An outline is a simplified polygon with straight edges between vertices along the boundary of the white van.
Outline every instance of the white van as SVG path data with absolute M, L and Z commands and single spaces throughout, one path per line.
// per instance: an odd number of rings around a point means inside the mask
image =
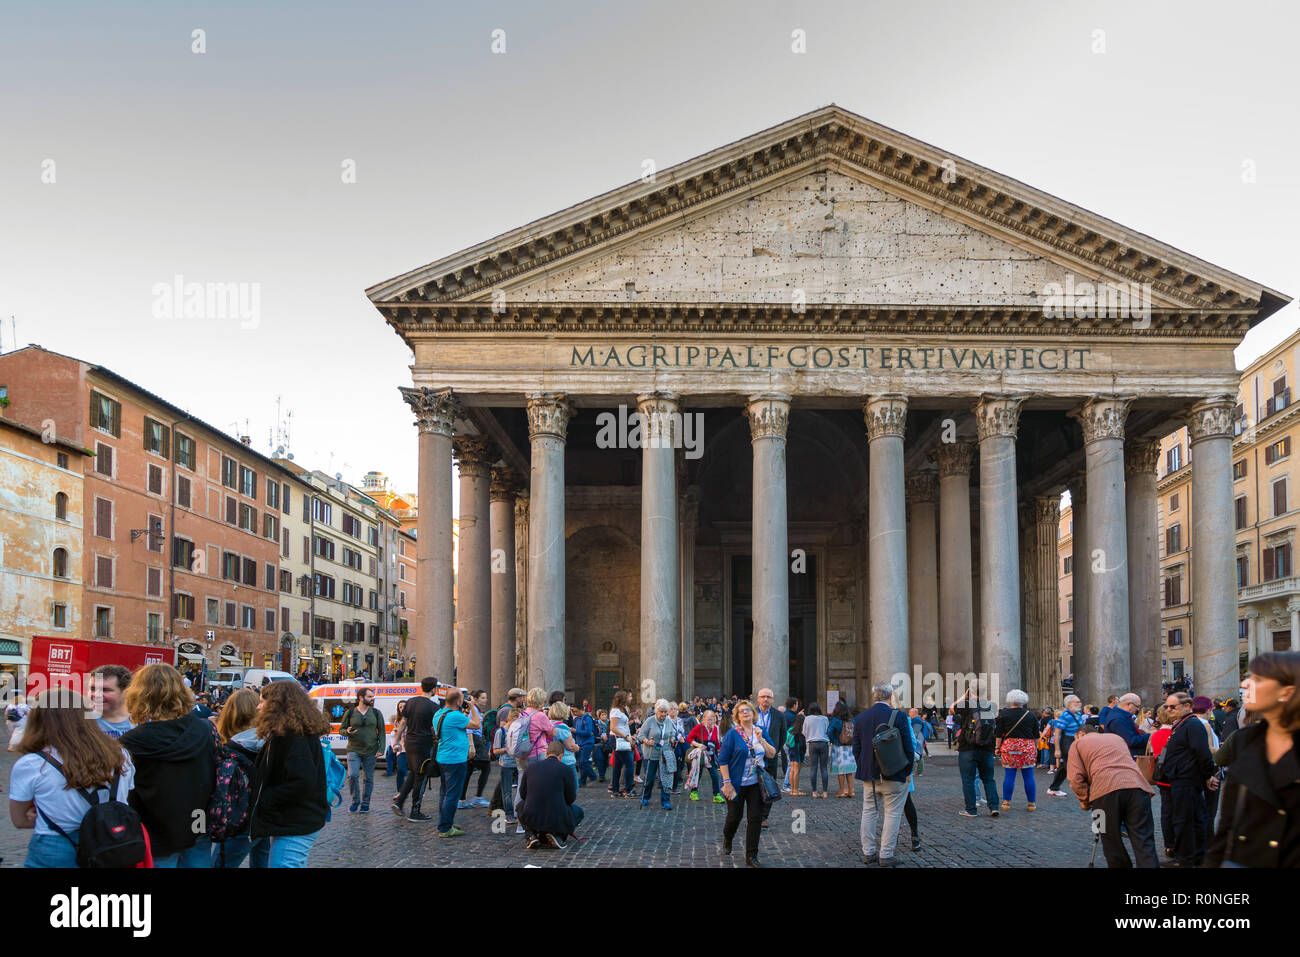
M 239 690 L 243 685 L 244 672 L 248 669 L 242 668 L 234 669 L 224 669 L 213 674 L 208 678 L 207 687 L 210 691 L 219 688 L 229 688 L 233 690 Z
M 246 686 L 258 689 L 273 681 L 296 681 L 295 677 L 287 672 L 268 669 L 249 668 L 243 673 L 241 682 L 231 686 L 237 688 Z
M 346 750 L 348 739 L 337 732 L 343 716 L 349 708 L 354 706 L 357 694 L 364 689 L 371 689 L 375 695 L 375 705 L 384 718 L 386 734 L 385 749 L 391 745 L 394 720 L 399 702 L 404 701 L 421 694 L 420 682 L 403 682 L 379 683 L 350 680 L 342 683 L 318 685 L 309 691 L 309 697 L 318 704 L 330 721 L 331 727 L 329 738 L 332 749 L 339 751 Z M 440 684 L 435 692 L 435 703 L 439 702 L 454 686 Z M 468 689 L 459 689 L 467 697 Z

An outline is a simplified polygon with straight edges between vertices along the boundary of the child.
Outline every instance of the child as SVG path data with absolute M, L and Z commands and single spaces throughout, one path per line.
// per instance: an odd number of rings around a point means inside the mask
M 499 759 L 500 774 L 499 791 L 501 806 L 504 811 L 507 824 L 517 824 L 514 818 L 515 800 L 513 791 L 517 766 L 517 762 L 507 748 L 506 735 L 509 726 L 521 713 L 519 709 L 501 708 L 498 712 L 498 725 L 492 740 L 491 756 Z

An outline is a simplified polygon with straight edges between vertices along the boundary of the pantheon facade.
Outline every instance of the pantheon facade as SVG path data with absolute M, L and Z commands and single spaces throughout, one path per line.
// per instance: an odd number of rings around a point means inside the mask
M 1196 489 L 1191 512 L 1197 691 L 1225 694 L 1239 685 L 1231 456 L 1237 377 L 1232 352 L 1249 328 L 1290 301 L 1282 294 L 990 170 L 832 106 L 796 118 L 372 287 L 366 295 L 415 355 L 405 398 L 414 410 L 419 440 L 419 634 L 412 636 L 418 672 L 489 690 L 495 703 L 512 684 L 560 689 L 604 707 L 616 686 L 650 700 L 757 690 L 862 703 L 871 684 L 901 676 L 981 674 L 1043 706 L 1060 703 L 1057 546 L 1060 494 L 1072 493 L 1076 686 L 1090 701 L 1135 688 L 1148 702 L 1159 689 L 1161 663 L 1156 488 L 1158 439 L 1184 424 L 1190 428 Z M 459 471 L 459 546 L 453 608 L 453 459 Z

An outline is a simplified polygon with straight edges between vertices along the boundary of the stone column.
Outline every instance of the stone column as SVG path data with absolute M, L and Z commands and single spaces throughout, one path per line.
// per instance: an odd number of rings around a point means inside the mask
M 660 697 L 680 701 L 680 611 L 679 520 L 676 487 L 674 440 L 681 425 L 678 396 L 667 392 L 638 395 L 637 406 L 641 419 L 642 454 L 641 520 L 640 633 L 641 680 L 652 701 Z M 645 687 L 647 679 L 654 684 Z
M 974 671 L 973 646 L 973 596 L 970 492 L 970 474 L 974 450 L 972 442 L 940 444 L 935 454 L 939 478 L 939 571 L 940 587 L 938 620 L 939 626 L 939 671 L 943 674 L 967 674 Z
M 491 675 L 491 548 L 489 514 L 490 465 L 497 454 L 485 437 L 458 437 L 452 441 L 460 478 L 459 527 L 459 548 L 457 574 L 456 628 L 457 640 L 457 684 L 471 690 L 488 689 Z
M 863 407 L 869 445 L 869 605 L 871 615 L 869 633 L 869 684 L 892 683 L 898 675 L 910 675 L 908 615 L 907 546 L 903 452 L 907 407 L 907 398 L 900 394 L 884 394 L 870 397 Z
M 982 395 L 974 405 L 979 438 L 980 462 L 980 549 L 981 613 L 983 661 L 979 670 L 987 676 L 990 698 L 996 687 L 998 703 L 1008 690 L 1021 687 L 1021 652 L 1017 510 L 1016 437 L 1022 398 L 1004 395 Z
M 1086 474 L 1076 475 L 1070 488 L 1072 504 L 1072 587 L 1074 644 L 1071 650 L 1071 665 L 1074 677 L 1074 693 L 1086 703 L 1091 702 L 1094 689 L 1088 685 L 1090 670 L 1088 665 L 1090 653 L 1090 612 L 1089 584 L 1091 580 L 1088 535 Z
M 694 628 L 695 612 L 694 587 L 694 565 L 696 534 L 700 497 L 699 488 L 693 486 L 686 491 L 680 506 L 681 636 L 682 699 L 689 702 L 695 695 L 694 675 L 695 663 Z
M 528 686 L 542 688 L 548 692 L 565 689 L 565 541 L 564 458 L 565 436 L 572 409 L 566 396 L 560 393 L 536 393 L 528 397 L 527 412 L 531 448 L 527 597 L 528 611 Z
M 913 672 L 919 664 L 923 673 L 939 672 L 939 639 L 938 558 L 936 544 L 936 515 L 937 481 L 935 472 L 923 471 L 908 476 L 906 480 L 906 495 L 910 513 L 907 544 L 908 572 L 909 658 Z M 914 688 L 914 696 L 919 696 L 922 688 Z
M 1127 532 L 1124 479 L 1124 426 L 1132 396 L 1097 396 L 1088 400 L 1070 414 L 1080 422 L 1084 437 L 1089 509 L 1088 541 L 1092 560 L 1086 569 L 1089 575 L 1089 617 L 1093 633 L 1089 656 L 1091 693 L 1102 700 L 1112 694 L 1124 694 L 1130 690 L 1129 610 Z
M 521 490 L 514 503 L 515 557 L 515 680 L 527 684 L 528 666 L 528 631 L 529 501 L 527 491 Z
M 1033 524 L 1031 533 L 1034 541 L 1035 588 L 1032 600 L 1035 605 L 1037 630 L 1027 637 L 1025 688 L 1030 697 L 1032 707 L 1058 709 L 1061 701 L 1061 689 L 1059 626 L 1059 565 L 1058 550 L 1060 515 L 1058 494 L 1034 498 L 1033 504 Z
M 790 407 L 790 396 L 776 392 L 751 396 L 746 407 L 750 425 L 753 450 L 752 585 L 753 619 L 752 654 L 752 693 L 766 687 L 772 688 L 777 702 L 783 702 L 788 693 L 789 677 L 789 556 L 787 531 L 786 439 Z
M 1156 703 L 1162 691 L 1162 656 L 1160 618 L 1160 570 L 1157 531 L 1156 469 L 1160 451 L 1160 441 L 1143 440 L 1130 442 L 1125 447 L 1125 504 L 1127 524 L 1130 653 L 1129 660 L 1131 690 L 1140 695 L 1145 706 Z
M 1231 696 L 1239 687 L 1236 614 L 1235 535 L 1231 468 L 1232 454 L 1234 397 L 1223 394 L 1198 403 L 1189 409 L 1187 419 L 1192 448 L 1194 494 L 1192 498 L 1192 596 L 1195 621 L 1193 678 L 1197 694 L 1212 697 Z M 1293 644 L 1297 634 L 1293 623 Z
M 418 522 L 417 578 L 419 583 L 416 606 L 420 634 L 412 635 L 417 679 L 431 675 L 445 682 L 452 679 L 454 657 L 453 644 L 452 483 L 452 436 L 457 404 L 450 390 L 400 388 L 402 395 L 415 412 L 419 429 Z
M 1259 612 L 1252 610 L 1247 612 L 1246 616 L 1248 625 L 1248 661 L 1260 653 L 1259 638 L 1259 624 L 1261 616 Z
M 1292 599 L 1288 601 L 1287 608 L 1290 614 L 1290 646 L 1289 650 L 1293 652 L 1300 650 L 1300 600 Z M 1273 650 L 1270 642 L 1270 646 L 1267 650 L 1271 652 Z
M 519 481 L 512 469 L 495 467 L 491 473 L 490 500 L 491 589 L 490 702 L 504 701 L 504 695 L 516 682 L 516 593 L 515 510 Z

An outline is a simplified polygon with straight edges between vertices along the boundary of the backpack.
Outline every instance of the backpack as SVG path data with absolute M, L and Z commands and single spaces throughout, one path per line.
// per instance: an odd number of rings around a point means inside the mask
M 901 712 L 894 708 L 884 724 L 878 726 L 872 744 L 876 765 L 882 778 L 888 778 L 903 771 L 909 763 L 910 741 L 905 747 L 900 730 L 894 726 L 894 716 Z
M 242 753 L 226 745 L 220 745 L 217 750 L 216 783 L 206 811 L 208 837 L 214 841 L 222 841 L 246 832 L 251 820 L 251 808 L 250 803 L 252 762 Z
M 517 759 L 527 759 L 532 747 L 532 742 L 530 738 L 531 713 L 524 712 L 511 723 L 507 732 L 507 749 L 510 754 Z
M 853 741 L 853 726 L 852 721 L 842 721 L 842 726 L 838 738 L 838 742 L 840 746 L 850 746 Z
M 76 842 L 37 807 L 38 813 L 52 829 L 75 845 L 77 865 L 81 868 L 125 868 L 137 866 L 146 859 L 146 840 L 140 815 L 127 804 L 116 799 L 121 773 L 119 768 L 110 782 L 108 800 L 100 801 L 96 790 L 89 791 L 82 789 L 77 790 L 91 806 L 82 819 Z M 63 766 L 58 760 L 43 752 L 35 752 L 62 774 Z
M 996 739 L 994 724 L 983 720 L 980 714 L 980 709 L 976 708 L 972 710 L 972 716 L 969 720 L 966 732 L 969 736 L 971 742 L 975 747 L 984 748 L 992 748 Z
M 341 805 L 343 801 L 342 789 L 346 778 L 346 770 L 333 751 L 326 739 L 320 741 L 325 769 L 325 797 L 327 808 L 327 822 L 330 818 L 330 809 Z

